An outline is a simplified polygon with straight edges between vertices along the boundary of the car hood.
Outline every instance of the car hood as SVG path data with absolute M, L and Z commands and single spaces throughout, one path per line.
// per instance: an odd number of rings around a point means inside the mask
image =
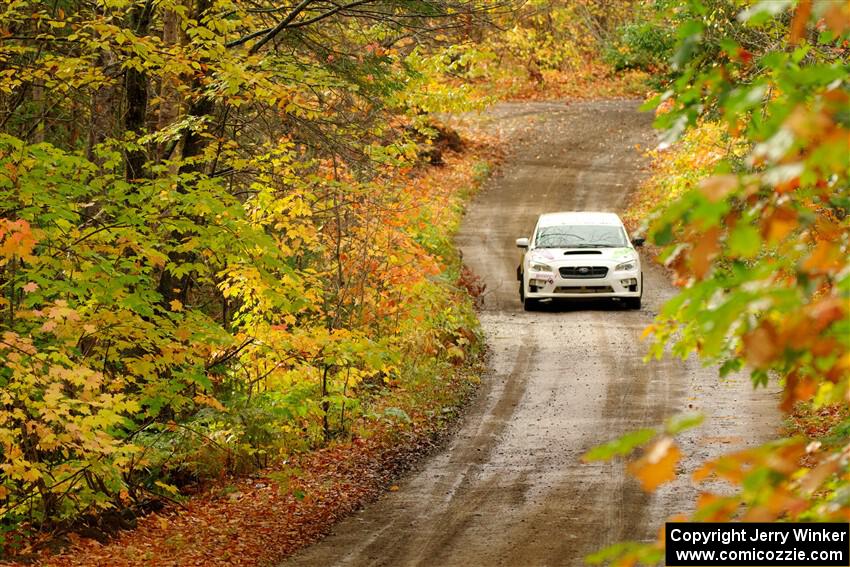
M 591 265 L 595 262 L 606 264 L 610 262 L 621 263 L 638 257 L 634 248 L 624 247 L 621 248 L 542 248 L 529 251 L 530 260 L 556 266 L 585 265 Z

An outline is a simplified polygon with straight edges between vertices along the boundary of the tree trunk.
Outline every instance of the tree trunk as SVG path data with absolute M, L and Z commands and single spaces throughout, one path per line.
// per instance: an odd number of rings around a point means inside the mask
M 183 304 L 187 304 L 188 296 L 191 286 L 191 273 L 176 278 L 169 270 L 163 270 L 160 279 L 157 290 L 161 297 L 161 305 L 168 306 L 172 301 L 176 300 Z M 196 77 L 192 82 L 191 92 L 198 93 L 198 98 L 189 105 L 187 115 L 195 117 L 202 117 L 211 114 L 215 108 L 212 100 L 204 94 L 204 84 Z M 207 142 L 201 135 L 193 131 L 186 131 L 181 139 L 183 160 L 201 155 Z M 196 258 L 194 254 L 187 252 L 170 252 L 169 257 L 169 265 L 179 265 L 191 262 Z M 194 8 L 192 17 L 200 21 L 210 4 L 210 0 L 197 0 Z M 190 164 L 180 167 L 180 173 L 203 172 L 204 164 Z M 183 239 L 184 235 L 174 232 L 171 237 L 176 241 Z M 179 187 L 180 192 L 187 192 L 186 187 Z
M 181 103 L 178 88 L 180 77 L 173 74 L 163 73 L 161 80 L 159 96 L 160 103 L 157 124 L 157 129 L 161 130 L 173 124 L 179 116 Z M 162 42 L 166 48 L 178 45 L 184 42 L 184 38 L 180 30 L 180 14 L 174 10 L 166 10 L 163 14 Z M 170 156 L 165 156 L 169 143 L 162 143 L 157 149 L 157 161 L 167 157 L 172 158 L 179 158 L 180 147 L 172 150 Z
M 128 68 L 125 73 L 125 107 L 124 124 L 125 130 L 138 135 L 144 131 L 148 100 L 148 78 L 146 74 L 133 68 Z M 148 32 L 152 18 L 153 6 L 152 0 L 147 0 L 144 5 L 134 5 L 130 12 L 129 25 L 137 35 L 143 35 Z M 142 178 L 147 157 L 145 152 L 141 148 L 133 150 L 128 150 L 126 156 L 126 179 L 130 180 Z

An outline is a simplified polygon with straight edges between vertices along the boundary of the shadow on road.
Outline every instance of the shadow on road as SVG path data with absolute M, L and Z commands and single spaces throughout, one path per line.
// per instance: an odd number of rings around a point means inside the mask
M 629 310 L 622 301 L 616 299 L 606 298 L 590 298 L 577 300 L 575 299 L 568 300 L 564 299 L 542 300 L 536 305 L 533 311 L 538 312 L 548 312 L 557 313 L 587 311 L 620 311 Z

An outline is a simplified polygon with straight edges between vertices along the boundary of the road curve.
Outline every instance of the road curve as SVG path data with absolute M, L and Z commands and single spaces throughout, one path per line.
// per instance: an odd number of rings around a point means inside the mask
M 675 293 L 661 269 L 645 263 L 644 309 L 625 311 L 614 303 L 554 305 L 533 313 L 524 313 L 518 301 L 515 271 L 519 256 L 513 240 L 529 234 L 539 212 L 565 210 L 621 210 L 643 175 L 644 162 L 635 146 L 652 144 L 651 117 L 638 113 L 635 101 L 594 101 L 571 103 L 512 103 L 498 105 L 481 120 L 480 127 L 500 131 L 512 150 L 502 170 L 473 201 L 457 239 L 469 267 L 488 285 L 480 316 L 489 347 L 489 370 L 461 428 L 445 450 L 431 457 L 393 492 L 337 525 L 330 536 L 286 561 L 286 566 L 492 566 L 581 565 L 586 554 L 619 540 L 654 538 L 659 523 L 671 514 L 688 511 L 696 491 L 684 477 L 648 496 L 624 473 L 622 463 L 581 464 L 578 459 L 589 448 L 632 429 L 657 425 L 672 414 L 691 409 L 705 411 L 707 423 L 682 440 L 686 473 L 704 458 L 768 438 L 778 425 L 775 393 L 752 390 L 743 374 L 721 382 L 714 368 L 702 368 L 696 360 L 642 363 L 645 347 L 638 338 L 666 298 Z

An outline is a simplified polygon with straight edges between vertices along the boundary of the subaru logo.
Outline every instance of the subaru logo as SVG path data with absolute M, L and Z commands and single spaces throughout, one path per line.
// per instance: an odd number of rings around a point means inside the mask
M 591 270 L 587 267 L 581 267 L 579 268 L 578 269 L 578 273 L 582 274 L 586 274 Z

